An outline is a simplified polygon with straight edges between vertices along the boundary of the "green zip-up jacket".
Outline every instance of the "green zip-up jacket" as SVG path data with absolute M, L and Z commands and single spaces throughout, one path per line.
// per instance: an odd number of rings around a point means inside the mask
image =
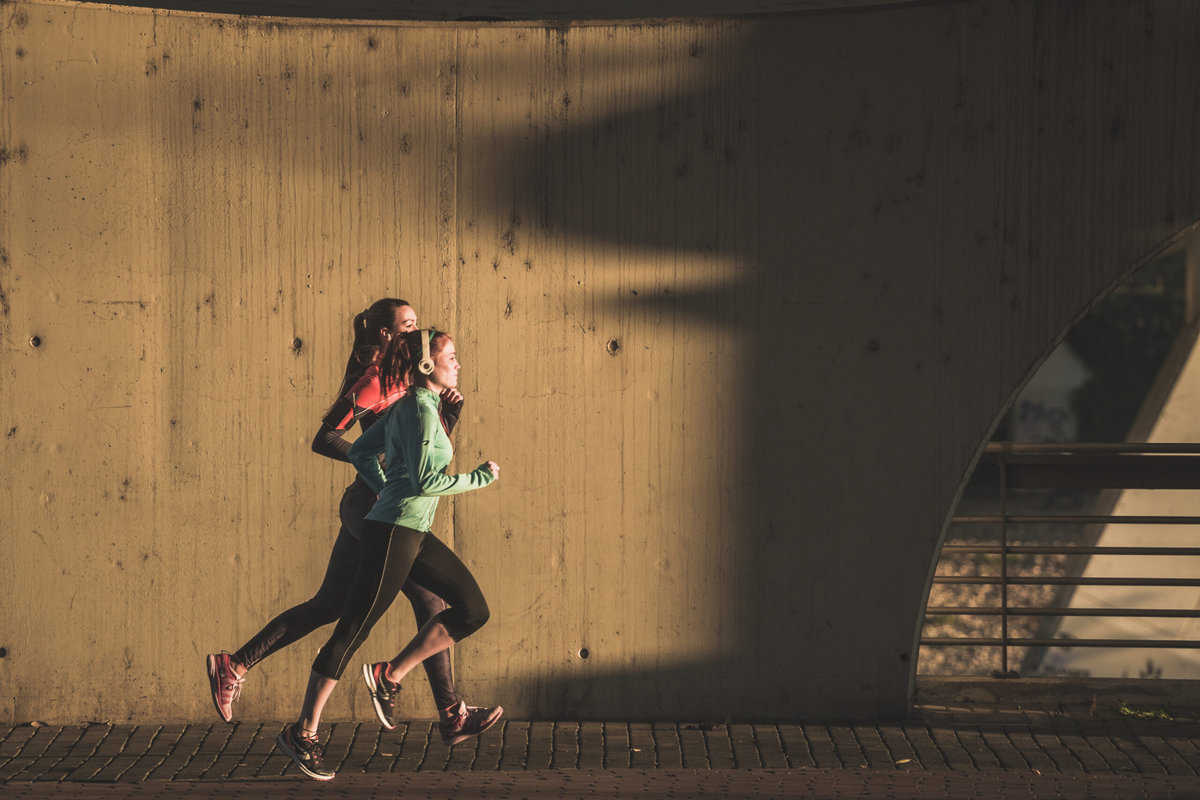
M 370 427 L 350 448 L 348 457 L 368 486 L 378 494 L 378 499 L 367 515 L 369 519 L 422 531 L 430 530 L 440 496 L 456 494 L 485 487 L 495 479 L 485 463 L 469 473 L 447 476 L 445 469 L 453 455 L 453 449 L 439 414 L 440 399 L 432 390 L 418 386 L 393 405 L 380 422 Z M 381 467 L 377 456 L 385 453 L 386 472 Z

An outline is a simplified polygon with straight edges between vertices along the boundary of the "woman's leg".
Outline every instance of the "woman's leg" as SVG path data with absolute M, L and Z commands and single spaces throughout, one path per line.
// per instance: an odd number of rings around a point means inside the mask
M 389 681 L 397 683 L 419 663 L 440 652 L 482 627 L 488 621 L 489 611 L 481 590 L 469 570 L 455 554 L 433 535 L 429 534 L 422 540 L 419 552 L 412 565 L 410 579 L 444 599 L 450 606 L 428 620 L 409 643 L 391 662 L 386 676 Z
M 322 584 L 312 598 L 283 612 L 273 619 L 232 655 L 224 653 L 208 654 L 206 663 L 214 705 L 225 722 L 232 721 L 232 705 L 239 696 L 246 672 L 269 655 L 324 625 L 331 623 L 338 618 L 348 589 L 357 567 L 359 552 L 358 542 L 344 523 L 334 545 Z
M 397 526 L 367 520 L 362 529 L 360 558 L 357 571 L 336 628 L 315 659 L 307 693 L 299 719 L 303 730 L 309 732 L 316 731 L 326 701 L 350 658 L 367 637 L 372 627 L 388 608 L 404 583 L 419 552 L 425 534 Z
M 450 653 L 447 647 L 422 661 L 431 688 L 436 708 L 441 710 L 458 704 L 458 698 L 454 685 Z M 446 602 L 439 596 L 415 581 L 410 577 L 401 589 L 412 604 L 418 630 L 433 617 L 447 608 Z
M 317 592 L 312 598 L 281 613 L 232 655 L 235 669 L 240 666 L 244 673 L 271 654 L 285 647 L 319 627 L 333 622 L 338 619 L 345 601 L 346 593 L 354 577 L 359 559 L 359 542 L 343 525 L 335 542 L 324 578 Z

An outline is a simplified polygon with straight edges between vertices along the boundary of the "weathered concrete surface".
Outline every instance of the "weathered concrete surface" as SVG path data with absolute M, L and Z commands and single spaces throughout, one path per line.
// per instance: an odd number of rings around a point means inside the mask
M 1024 377 L 1093 298 L 1199 217 L 1196 110 L 1200 8 L 1175 2 L 1045 5 L 1033 2 L 951 4 L 768 19 L 567 26 L 263 21 L 42 2 L 5 4 L 0 29 L 0 245 L 3 489 L 0 720 L 199 720 L 212 713 L 199 669 L 203 652 L 237 646 L 271 615 L 315 589 L 335 530 L 335 502 L 348 470 L 309 454 L 308 439 L 336 384 L 352 314 L 378 295 L 400 294 L 458 337 L 469 404 L 457 442 L 463 467 L 492 456 L 505 468 L 497 487 L 446 504 L 438 527 L 471 565 L 489 598 L 494 621 L 455 653 L 461 687 L 474 699 L 502 702 L 516 716 L 604 718 L 864 718 L 902 714 L 907 706 L 918 622 L 942 528 L 980 444 Z M 238 711 L 245 718 L 281 718 L 297 706 L 318 633 L 255 670 Z M 396 606 L 361 653 L 388 656 L 411 631 L 407 610 Z M 361 691 L 336 693 L 332 718 L 369 714 Z M 427 710 L 422 677 L 409 679 L 404 714 Z

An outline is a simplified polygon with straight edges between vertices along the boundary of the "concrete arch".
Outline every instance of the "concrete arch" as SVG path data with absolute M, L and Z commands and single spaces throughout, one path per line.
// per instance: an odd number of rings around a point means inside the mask
M 1078 313 L 1046 347 L 1020 382 L 1013 390 L 992 421 L 985 436 L 979 443 L 969 467 L 963 476 L 955 493 L 954 500 L 947 513 L 928 573 L 925 594 L 926 599 L 921 608 L 914 639 L 914 653 L 918 650 L 929 597 L 932 591 L 932 583 L 950 527 L 962 497 L 981 458 L 987 445 L 991 441 L 996 429 L 1019 398 L 1025 388 L 1071 331 L 1086 317 L 1092 307 L 1142 268 L 1157 261 L 1170 253 L 1186 246 L 1200 228 L 1200 219 L 1176 232 L 1118 276 L 1089 302 Z M 910 697 L 915 689 L 918 663 L 914 663 L 910 684 Z
M 578 24 L 366 22 L 240 18 L 25 0 L 2 7 L 0 216 L 0 398 L 5 416 L 2 557 L 16 601 L 0 609 L 1 676 L 0 719 L 194 719 L 210 712 L 180 663 L 238 641 L 316 584 L 344 472 L 307 454 L 307 443 L 343 356 L 345 319 L 375 296 L 399 293 L 458 335 L 472 398 L 457 444 L 461 460 L 492 455 L 505 465 L 505 483 L 446 509 L 438 529 L 470 563 L 488 595 L 494 622 L 457 649 L 459 679 L 471 697 L 496 697 L 515 715 L 622 718 L 860 718 L 903 715 L 908 707 L 916 627 L 947 513 L 990 425 L 1048 345 L 1106 285 L 1200 213 L 1196 108 L 1183 102 L 1200 76 L 1200 10 L 1178 3 L 936 3 L 760 18 Z M 255 673 L 242 713 L 267 719 L 290 713 L 317 643 L 303 643 Z M 410 622 L 396 612 L 372 635 L 381 656 L 408 633 Z M 67 693 L 66 663 L 91 659 L 96 685 Z M 345 690 L 331 715 L 368 714 L 360 696 Z M 136 676 L 145 696 L 105 690 Z M 418 689 L 405 713 L 425 711 Z

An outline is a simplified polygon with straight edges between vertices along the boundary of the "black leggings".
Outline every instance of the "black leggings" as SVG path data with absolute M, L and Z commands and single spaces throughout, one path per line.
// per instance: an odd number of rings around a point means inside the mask
M 328 678 L 339 679 L 348 661 L 367 637 L 373 625 L 386 611 L 403 585 L 411 580 L 435 593 L 450 604 L 432 618 L 442 624 L 456 642 L 482 627 L 488 621 L 489 611 L 481 590 L 468 569 L 455 554 L 433 535 L 366 519 L 362 531 L 362 556 L 338 623 L 330 639 L 320 650 L 314 662 L 313 671 Z
M 334 545 L 324 578 L 316 594 L 310 599 L 281 613 L 239 649 L 233 656 L 234 660 L 249 669 L 276 651 L 285 647 L 320 627 L 338 620 L 345 606 L 362 554 L 361 538 L 365 515 L 374 501 L 374 493 L 357 481 L 344 492 L 339 510 L 342 526 Z M 444 709 L 458 702 L 448 649 L 426 659 L 424 664 L 437 708 Z M 407 580 L 401 589 L 411 603 L 418 628 L 448 607 L 445 601 L 436 594 L 413 580 Z

